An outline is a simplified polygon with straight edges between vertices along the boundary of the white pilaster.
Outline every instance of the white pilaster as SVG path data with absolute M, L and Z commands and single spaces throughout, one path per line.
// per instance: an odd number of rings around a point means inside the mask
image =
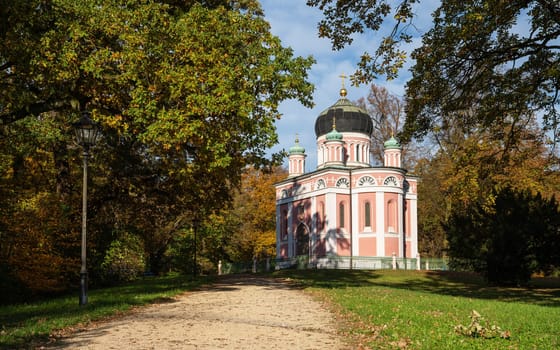
M 377 243 L 376 241 L 377 251 L 377 256 L 385 256 L 385 209 L 384 192 L 378 191 L 376 194 L 376 210 L 375 215 L 376 229 Z
M 350 183 L 351 195 L 350 199 L 352 204 L 351 206 L 352 212 L 350 213 L 352 220 L 352 232 L 350 233 L 352 238 L 351 240 L 352 244 L 351 248 L 352 256 L 359 256 L 359 218 L 362 213 L 360 211 L 357 192 L 355 194 L 355 174 L 351 179 Z
M 410 217 L 410 222 L 411 228 L 410 226 L 411 238 L 411 254 L 415 257 L 418 253 L 418 247 L 417 216 L 417 202 L 416 198 L 412 198 L 409 203 Z
M 403 237 L 404 239 L 403 226 L 404 221 L 403 212 L 403 198 L 402 194 L 398 194 L 397 197 L 397 218 L 398 224 L 397 222 L 398 228 L 397 228 L 399 247 L 398 249 L 399 253 L 398 257 L 402 257 L 404 256 L 403 245 Z

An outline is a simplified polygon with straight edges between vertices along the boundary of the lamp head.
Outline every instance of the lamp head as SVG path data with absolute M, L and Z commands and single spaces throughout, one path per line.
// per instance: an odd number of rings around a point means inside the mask
M 93 121 L 90 117 L 90 111 L 82 111 L 82 115 L 79 121 L 73 124 L 75 132 L 77 143 L 84 147 L 89 148 L 95 144 L 100 133 L 99 125 Z

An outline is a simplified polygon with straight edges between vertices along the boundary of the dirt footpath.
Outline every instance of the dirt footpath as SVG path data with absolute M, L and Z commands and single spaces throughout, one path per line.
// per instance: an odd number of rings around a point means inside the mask
M 280 280 L 249 276 L 224 277 L 212 285 L 199 290 L 183 294 L 169 302 L 148 306 L 123 317 L 96 325 L 92 328 L 59 340 L 48 348 L 50 349 L 209 349 L 344 349 L 348 347 L 337 335 L 332 315 L 308 295 L 289 284 Z

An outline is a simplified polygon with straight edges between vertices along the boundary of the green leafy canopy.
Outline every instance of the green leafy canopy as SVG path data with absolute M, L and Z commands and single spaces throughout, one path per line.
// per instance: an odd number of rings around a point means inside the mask
M 34 203 L 35 198 L 43 195 L 65 208 L 79 208 L 81 152 L 72 139 L 71 123 L 78 118 L 79 109 L 88 109 L 102 128 L 103 136 L 91 153 L 90 168 L 88 237 L 92 270 L 98 269 L 117 232 L 125 231 L 140 236 L 151 267 L 162 266 L 162 254 L 174 235 L 196 218 L 200 220 L 228 204 L 234 187 L 239 184 L 242 172 L 248 165 L 263 166 L 273 163 L 265 153 L 277 140 L 275 122 L 280 116 L 278 105 L 287 98 L 311 107 L 313 87 L 308 81 L 307 72 L 314 61 L 312 57 L 298 57 L 273 34 L 257 1 L 97 0 L 1 0 L 0 5 L 0 159 L 0 214 L 0 237 L 15 237 L 26 229 L 21 203 Z M 2 246 L 0 265 L 8 261 L 7 255 L 31 252 L 15 240 Z M 75 258 L 75 250 L 46 251 L 46 257 Z M 52 232 L 66 232 L 74 244 L 78 235 L 74 230 L 56 226 L 54 218 Z M 79 222 L 78 210 L 60 214 L 68 215 L 67 222 Z M 36 227 L 37 237 L 47 240 L 44 224 Z M 21 238 L 32 246 L 38 239 L 26 236 Z M 19 266 L 10 266 L 10 271 L 17 271 Z M 59 266 L 71 266 L 66 261 Z

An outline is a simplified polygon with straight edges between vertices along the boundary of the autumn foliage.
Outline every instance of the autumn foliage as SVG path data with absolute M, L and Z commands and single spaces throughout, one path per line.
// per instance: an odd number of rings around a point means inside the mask
M 176 267 L 170 250 L 188 254 L 189 235 L 197 227 L 196 248 L 211 253 L 208 261 L 223 257 L 223 249 L 205 249 L 212 246 L 224 247 L 206 228 L 213 215 L 229 205 L 246 167 L 271 167 L 280 157 L 266 152 L 278 141 L 274 123 L 279 117 L 278 105 L 286 99 L 294 99 L 310 107 L 313 87 L 307 80 L 307 71 L 313 62 L 312 57 L 297 57 L 274 36 L 257 1 L 112 1 L 6 1 L 0 8 L 0 212 L 0 278 L 37 293 L 62 291 L 77 286 L 80 262 L 82 149 L 74 143 L 71 125 L 86 108 L 101 128 L 103 136 L 90 153 L 89 166 L 87 245 L 88 270 L 92 287 L 103 281 L 126 280 L 148 270 L 154 273 L 164 273 Z

